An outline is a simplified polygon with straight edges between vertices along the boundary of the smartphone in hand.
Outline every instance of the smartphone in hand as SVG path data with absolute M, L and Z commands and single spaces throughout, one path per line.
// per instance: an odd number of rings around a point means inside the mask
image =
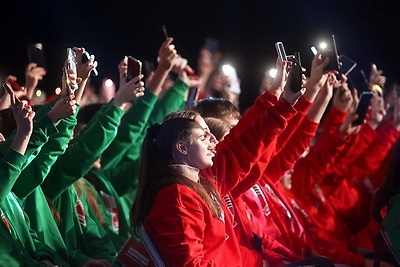
M 12 79 L 8 79 L 8 83 L 9 82 L 11 86 L 14 91 L 22 91 L 24 90 L 22 86 L 16 81 Z
M 129 81 L 134 78 L 142 74 L 142 62 L 130 56 L 128 56 L 127 76 L 127 79 L 125 80 Z
M 90 59 L 91 58 L 90 53 L 85 50 L 82 54 L 81 61 L 83 64 L 87 63 Z M 98 76 L 98 72 L 96 68 L 94 68 L 91 72 L 91 76 Z M 76 54 L 76 51 L 80 48 L 76 47 L 73 47 L 72 49 Z
M 223 65 L 222 67 L 222 71 L 225 76 L 229 77 L 230 83 L 230 87 L 229 85 L 228 91 L 235 94 L 240 94 L 241 92 L 240 83 L 239 85 L 237 73 L 235 68 L 229 65 Z
M 371 99 L 372 99 L 373 95 L 371 91 L 365 91 L 361 93 L 360 100 L 357 107 L 356 113 L 358 116 L 358 117 L 352 124 L 352 126 L 362 125 L 366 117 Z
M 275 45 L 276 50 L 279 58 L 280 58 L 281 61 L 287 61 L 287 58 L 283 43 L 281 42 L 276 42 Z
M 289 88 L 292 92 L 296 93 L 300 91 L 302 87 L 302 67 L 296 56 L 287 56 L 287 60 L 292 62 L 292 65 L 288 75 L 288 79 L 287 81 Z
M 356 88 L 359 93 L 365 92 L 369 92 L 369 84 L 368 79 L 367 79 L 363 70 L 359 68 L 357 68 L 347 77 L 349 77 L 348 82 L 351 88 L 351 89 Z
M 340 74 L 347 76 L 354 70 L 357 65 L 357 63 L 356 62 L 345 55 L 340 55 L 339 60 L 340 64 L 340 68 L 339 70 Z
M 67 51 L 67 60 L 66 65 L 64 71 L 65 69 L 66 88 L 69 94 L 73 94 L 78 88 L 78 85 L 70 80 L 68 73 L 72 70 L 77 76 L 76 61 L 76 55 L 74 51 L 70 48 L 68 48 Z
M 9 87 L 6 83 L 2 83 L 4 84 L 2 85 L 4 89 L 9 95 L 13 95 L 13 92 L 11 88 L 9 88 Z M 18 105 L 21 102 L 19 98 L 14 94 L 15 103 Z
M 328 56 L 329 60 L 329 64 L 325 67 L 324 71 L 339 71 L 340 67 L 339 61 L 336 44 L 335 37 L 334 35 L 331 35 L 331 44 L 329 48 L 322 50 L 322 59 L 325 60 Z
M 46 68 L 46 63 L 43 48 L 43 44 L 41 43 L 34 43 L 27 46 L 28 62 L 31 63 L 36 63 L 38 68 L 39 67 Z
M 194 105 L 196 101 L 198 92 L 198 88 L 194 87 L 195 88 L 190 88 L 188 92 L 188 95 L 186 103 L 186 107 L 188 108 L 192 108 Z

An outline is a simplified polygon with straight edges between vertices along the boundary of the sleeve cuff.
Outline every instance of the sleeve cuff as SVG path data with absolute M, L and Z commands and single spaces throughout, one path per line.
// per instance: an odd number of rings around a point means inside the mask
M 43 131 L 46 135 L 46 136 L 50 136 L 54 134 L 58 133 L 58 131 L 56 127 L 51 120 L 47 114 L 45 114 L 45 115 L 35 122 L 35 126 Z
M 302 114 L 308 113 L 307 112 L 308 110 L 312 104 L 313 103 L 303 97 L 301 97 L 296 103 L 294 106 L 294 107 L 296 110 L 298 112 Z
M 7 151 L 4 157 L 5 160 L 10 163 L 14 166 L 20 169 L 21 169 L 24 163 L 26 162 L 27 158 L 23 155 L 16 151 L 12 149 L 11 149 Z
M 180 79 L 178 77 L 175 82 L 173 86 L 176 90 L 184 92 L 189 89 L 189 86 Z

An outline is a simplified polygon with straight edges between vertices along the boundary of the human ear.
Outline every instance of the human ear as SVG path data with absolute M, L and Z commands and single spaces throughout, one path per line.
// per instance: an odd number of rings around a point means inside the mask
M 176 148 L 181 154 L 186 155 L 187 155 L 188 151 L 187 152 L 187 147 L 185 143 L 181 141 L 178 141 L 176 144 Z

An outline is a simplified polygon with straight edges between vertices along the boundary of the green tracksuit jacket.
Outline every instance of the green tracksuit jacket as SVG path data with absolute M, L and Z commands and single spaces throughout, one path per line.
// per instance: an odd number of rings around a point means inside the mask
M 86 262 L 89 258 L 102 258 L 111 261 L 116 254 L 116 250 L 103 228 L 98 222 L 97 218 L 91 209 L 87 204 L 85 191 L 81 189 L 79 195 L 73 184 L 88 172 L 104 150 L 108 146 L 115 136 L 119 122 L 124 112 L 110 102 L 104 106 L 102 108 L 82 131 L 78 137 L 71 141 L 65 153 L 59 157 L 42 185 L 42 188 L 46 195 L 54 204 L 60 213 L 61 217 L 61 221 L 59 228 L 68 249 L 72 253 L 73 265 L 81 265 Z

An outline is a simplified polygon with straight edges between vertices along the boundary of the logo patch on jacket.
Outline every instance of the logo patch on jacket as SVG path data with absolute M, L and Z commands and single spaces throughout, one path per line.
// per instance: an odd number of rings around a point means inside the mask
M 76 211 L 78 218 L 80 224 L 86 227 L 86 216 L 83 205 L 82 201 L 78 198 L 77 197 L 76 206 L 75 204 Z
M 233 228 L 235 228 L 237 224 L 237 222 L 235 220 L 235 212 L 233 203 L 229 195 L 228 194 L 223 197 L 223 198 L 226 204 L 226 206 L 231 214 L 232 220 L 232 224 Z
M 117 231 L 119 230 L 119 225 L 118 210 L 115 199 L 113 196 L 107 194 L 102 191 L 100 191 L 101 196 L 105 205 L 106 209 L 110 214 L 112 219 L 112 225 L 114 230 Z
M 263 207 L 263 212 L 265 216 L 269 216 L 271 213 L 268 203 L 261 188 L 260 188 L 258 184 L 255 184 L 250 190 L 257 196 L 260 202 Z

